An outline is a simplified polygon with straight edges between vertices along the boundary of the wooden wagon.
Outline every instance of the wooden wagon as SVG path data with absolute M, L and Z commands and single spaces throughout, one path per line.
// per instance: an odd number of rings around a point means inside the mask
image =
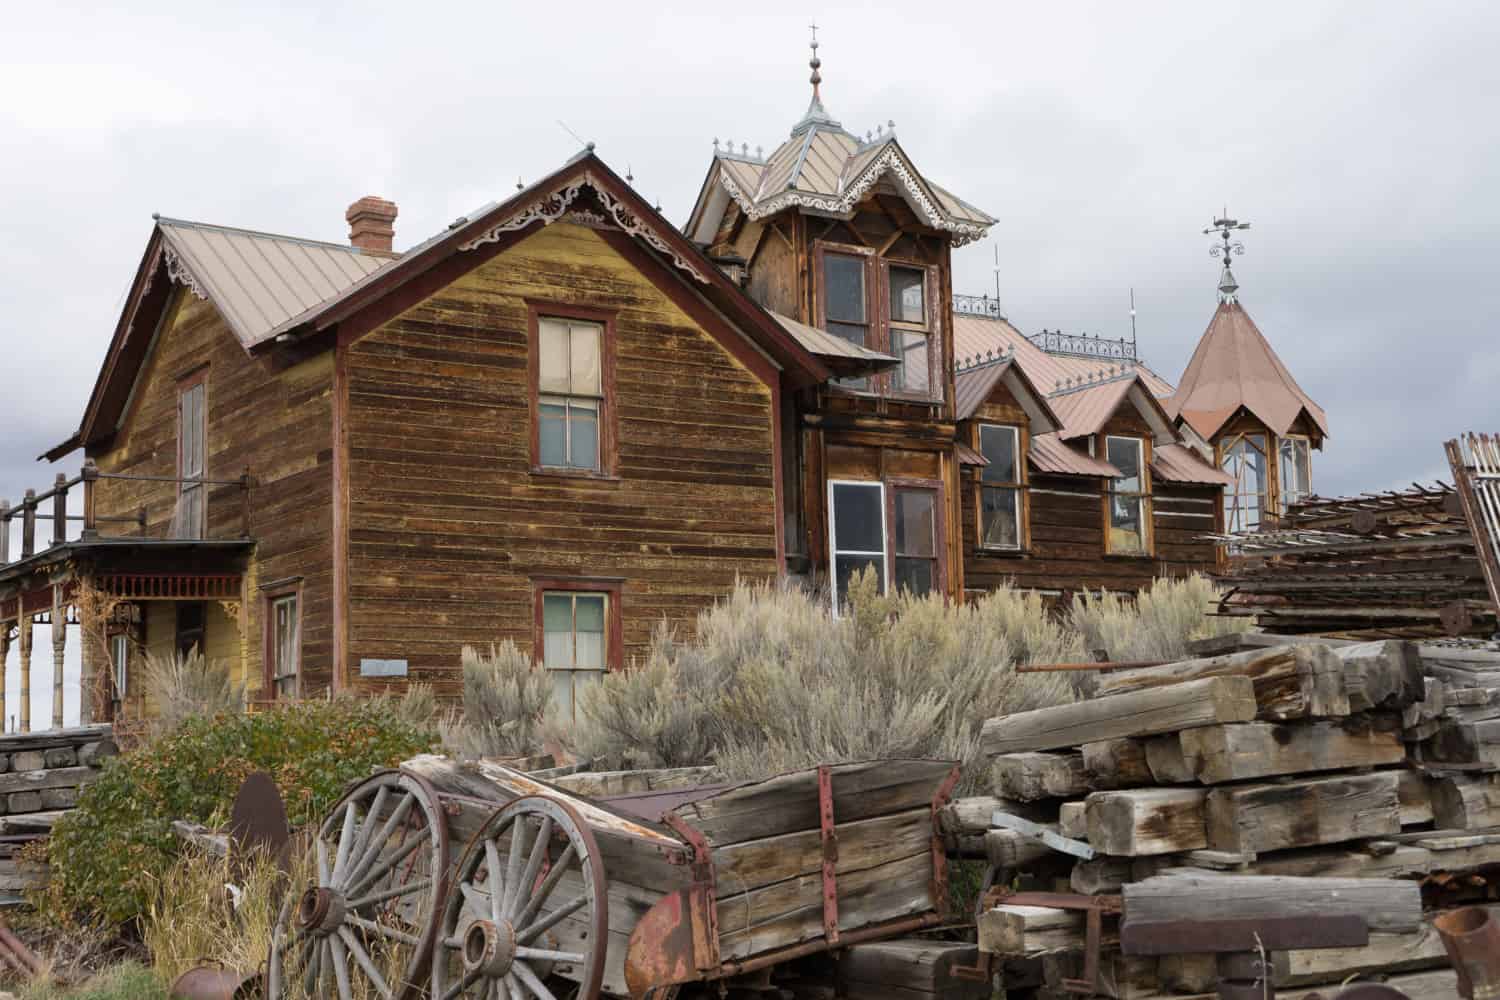
M 822 951 L 911 933 L 944 920 L 947 895 L 945 856 L 936 818 L 958 778 L 952 761 L 896 760 L 829 765 L 744 784 L 703 784 L 701 769 L 539 777 L 487 762 L 464 763 L 425 755 L 354 787 L 324 818 L 311 842 L 300 889 L 289 896 L 274 935 L 268 969 L 268 996 L 491 998 L 499 1000 L 594 1000 L 601 993 L 640 999 L 749 975 Z

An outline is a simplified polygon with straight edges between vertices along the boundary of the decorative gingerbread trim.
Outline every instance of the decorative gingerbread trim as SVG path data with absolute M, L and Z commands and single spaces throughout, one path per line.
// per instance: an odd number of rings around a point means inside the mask
M 170 243 L 164 240 L 162 244 L 163 253 L 167 268 L 167 273 L 170 280 L 189 289 L 201 300 L 207 300 L 209 296 L 206 291 L 198 281 Z

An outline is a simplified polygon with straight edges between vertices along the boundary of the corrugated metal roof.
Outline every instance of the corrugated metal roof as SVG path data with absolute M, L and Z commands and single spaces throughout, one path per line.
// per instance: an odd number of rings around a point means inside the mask
M 1120 476 L 1119 470 L 1109 463 L 1089 455 L 1063 441 L 1058 433 L 1033 435 L 1030 439 L 1029 463 L 1033 469 L 1039 472 L 1116 478 Z
M 1186 444 L 1166 444 L 1154 446 L 1151 467 L 1154 475 L 1165 481 L 1224 486 L 1234 486 L 1234 480 L 1230 475 L 1207 464 Z
M 1207 439 L 1215 438 L 1222 425 L 1243 406 L 1276 434 L 1286 434 L 1304 411 L 1325 437 L 1329 431 L 1325 411 L 1303 391 L 1239 302 L 1221 302 L 1188 364 L 1175 394 L 1166 402 L 1169 414 L 1182 417 Z
M 961 465 L 986 467 L 990 463 L 982 454 L 970 446 L 958 440 L 955 444 L 955 455 Z
M 1010 361 L 989 364 L 959 372 L 955 378 L 955 418 L 960 421 L 970 418 L 989 395 L 1011 365 Z
M 1027 413 L 1033 433 L 1046 433 L 1060 430 L 1064 424 L 1023 368 L 1013 359 L 984 364 L 958 372 L 955 378 L 955 419 L 960 421 L 972 418 L 982 404 L 991 397 L 996 386 L 1002 381 L 1006 383 L 1016 401 Z
M 900 365 L 899 359 L 889 355 L 873 351 L 844 339 L 776 312 L 768 310 L 773 317 L 810 353 L 823 357 L 848 359 L 868 363 L 870 371 L 882 371 Z
M 1050 354 L 1035 345 L 1006 320 L 988 318 L 961 313 L 954 313 L 954 335 L 955 357 L 960 361 L 1006 350 L 1014 350 L 1017 360 L 1043 393 L 1050 393 L 1070 379 L 1076 381 L 1110 375 L 1112 367 L 1118 373 L 1120 362 Z M 1173 393 L 1172 385 L 1144 364 L 1137 363 L 1134 367 L 1151 393 L 1159 398 Z
M 248 348 L 264 339 L 282 323 L 332 298 L 394 261 L 393 257 L 367 253 L 350 246 L 166 218 L 157 219 L 169 253 L 186 270 L 199 291 L 212 300 L 242 344 Z
M 1066 439 L 1097 433 L 1125 400 L 1131 387 L 1138 380 L 1130 375 L 1083 388 L 1070 390 L 1048 396 L 1048 401 L 1063 423 L 1062 436 Z

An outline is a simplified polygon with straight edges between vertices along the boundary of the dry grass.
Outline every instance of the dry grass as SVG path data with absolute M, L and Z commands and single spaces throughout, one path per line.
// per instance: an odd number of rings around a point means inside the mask
M 243 710 L 245 702 L 245 685 L 233 683 L 230 665 L 227 661 L 207 659 L 195 648 L 187 654 L 175 652 L 169 656 L 149 651 L 144 655 L 144 671 L 147 687 L 157 704 L 157 715 L 153 722 L 153 729 L 158 733 L 171 731 L 188 718 L 205 717 L 210 718 L 221 713 L 237 713 Z
M 444 747 L 461 758 L 526 756 L 538 752 L 553 727 L 549 719 L 552 705 L 551 681 L 545 670 L 538 667 L 509 639 L 485 652 L 466 645 L 462 650 L 463 702 L 462 715 L 451 715 L 438 724 Z
M 973 760 L 979 726 L 990 716 L 1070 700 L 1067 681 L 1055 674 L 1016 674 L 1017 663 L 1080 655 L 1081 644 L 1045 613 L 1039 598 L 1004 588 L 973 604 L 954 606 L 937 597 L 879 596 L 872 576 L 852 587 L 850 614 L 835 620 L 825 601 L 789 585 L 740 585 L 723 602 L 699 615 L 696 639 L 686 643 L 659 629 L 646 663 L 631 670 L 611 675 L 581 698 L 582 721 L 573 736 L 580 754 L 604 758 L 614 766 L 678 766 L 711 762 L 728 778 L 751 778 L 818 763 L 896 757 L 934 757 Z
M 1170 660 L 1185 657 L 1187 642 L 1220 634 L 1249 631 L 1252 619 L 1209 616 L 1221 594 L 1205 577 L 1195 573 L 1183 578 L 1158 578 L 1151 587 L 1133 596 L 1109 592 L 1091 593 L 1075 596 L 1068 613 L 1069 626 L 1082 635 L 1087 650 L 1104 649 L 1111 660 Z
M 63 986 L 45 979 L 38 979 L 22 987 L 16 995 L 22 1000 L 168 1000 L 167 981 L 156 972 L 135 961 L 126 961 L 111 966 L 88 977 L 71 986 Z
M 265 963 L 277 914 L 285 893 L 286 879 L 272 862 L 261 860 L 245 865 L 237 878 L 226 860 L 194 851 L 184 855 L 160 882 L 157 896 L 142 924 L 142 936 L 156 972 L 168 983 L 192 967 L 215 961 L 230 969 L 255 970 Z

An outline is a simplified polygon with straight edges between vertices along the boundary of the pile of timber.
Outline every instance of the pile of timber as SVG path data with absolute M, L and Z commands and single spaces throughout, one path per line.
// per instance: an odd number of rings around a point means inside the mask
M 104 759 L 117 753 L 109 725 L 0 736 L 0 906 L 19 902 L 21 892 L 45 885 L 48 875 L 46 866 L 25 862 L 18 857 L 20 849 L 48 835 L 55 820 L 76 805 L 80 790 L 96 777 Z
M 1496 630 L 1496 618 L 1473 535 L 1457 491 L 1440 482 L 1434 486 L 1337 498 L 1309 497 L 1292 505 L 1283 517 L 1266 520 L 1256 531 L 1214 536 L 1232 554 L 1225 571 L 1215 579 L 1234 594 L 1224 611 L 1256 616 L 1261 629 L 1288 634 L 1309 633 L 1363 637 L 1487 636 Z
M 1095 699 L 988 720 L 982 731 L 998 799 L 959 801 L 943 814 L 950 850 L 991 860 L 998 884 L 1020 889 L 1123 897 L 1124 921 L 1361 914 L 1371 929 L 1367 946 L 1276 953 L 1274 986 L 1288 989 L 1382 975 L 1413 997 L 1453 997 L 1454 978 L 1430 918 L 1444 908 L 1495 900 L 1500 883 L 1500 651 L 1487 644 L 1291 641 L 1248 636 L 1225 641 L 1251 648 L 1159 666 L 1103 673 Z M 999 958 L 1009 981 L 1036 984 L 1036 997 L 1064 997 L 1063 980 L 1081 974 L 1085 940 L 1082 911 L 1003 904 L 979 914 L 980 948 Z M 1152 998 L 1213 993 L 1217 965 L 1212 955 L 1123 955 L 1113 923 L 1105 923 L 1103 974 L 1106 996 Z

